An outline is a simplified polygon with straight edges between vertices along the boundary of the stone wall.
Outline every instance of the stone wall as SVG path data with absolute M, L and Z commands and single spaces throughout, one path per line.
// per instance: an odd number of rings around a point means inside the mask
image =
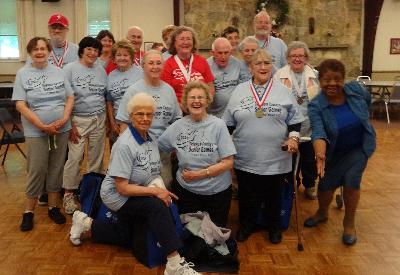
M 360 74 L 361 60 L 360 54 L 362 49 L 361 38 L 362 0 L 328 0 L 324 1 L 314 0 L 287 0 L 289 7 L 288 21 L 280 29 L 283 40 L 287 43 L 296 39 L 304 41 L 308 44 L 312 52 L 310 63 L 315 66 L 325 58 L 336 58 L 342 61 L 346 66 L 348 77 L 354 77 Z M 193 27 L 198 33 L 201 48 L 204 52 L 210 48 L 212 42 L 227 25 L 235 25 L 240 30 L 242 38 L 248 35 L 253 35 L 252 21 L 256 10 L 256 0 L 184 0 L 184 24 Z M 278 13 L 277 7 L 273 5 L 268 5 L 268 11 L 274 19 Z M 314 34 L 309 33 L 309 18 L 314 18 Z

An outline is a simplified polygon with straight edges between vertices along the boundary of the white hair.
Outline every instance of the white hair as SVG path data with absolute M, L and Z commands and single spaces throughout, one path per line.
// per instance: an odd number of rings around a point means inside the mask
M 132 114 L 134 110 L 140 107 L 151 107 L 155 112 L 156 108 L 156 103 L 152 96 L 148 94 L 143 92 L 140 92 L 136 94 L 128 101 L 127 106 L 127 108 L 128 114 Z
M 218 45 L 218 43 L 222 44 L 220 43 L 225 43 L 226 46 L 227 44 L 230 48 L 232 47 L 228 39 L 224 37 L 220 37 L 216 39 L 215 39 L 213 43 L 212 44 L 212 51 L 215 51 L 217 43 Z
M 136 29 L 140 31 L 142 34 L 143 36 L 143 30 L 138 26 L 132 26 L 128 28 L 127 33 L 128 34 L 130 30 Z

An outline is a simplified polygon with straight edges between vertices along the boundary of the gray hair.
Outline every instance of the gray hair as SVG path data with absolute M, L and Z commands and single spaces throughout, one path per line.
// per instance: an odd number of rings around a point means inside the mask
M 286 59 L 288 59 L 291 51 L 295 49 L 300 49 L 298 48 L 304 49 L 304 53 L 307 58 L 309 58 L 310 54 L 310 51 L 306 43 L 302 41 L 292 41 L 288 46 L 286 53 Z
M 255 64 L 258 58 L 264 58 L 272 62 L 272 57 L 270 53 L 266 50 L 262 48 L 258 49 L 257 49 L 251 58 L 251 64 Z
M 259 47 L 259 43 L 257 39 L 253 36 L 248 36 L 242 40 L 238 46 L 238 50 L 241 51 L 242 51 L 245 45 L 245 44 L 252 43 L 257 44 Z
M 139 30 L 142 34 L 143 36 L 143 30 L 138 26 L 133 26 L 129 27 L 126 33 L 126 36 L 128 34 L 130 30 L 135 29 Z
M 218 42 L 222 43 L 220 42 L 225 42 L 227 46 L 228 44 L 231 49 L 232 47 L 228 39 L 224 37 L 218 37 L 220 38 L 216 38 L 213 42 L 212 45 L 211 49 L 212 47 L 212 51 L 215 51 L 216 45 Z
M 136 94 L 128 101 L 127 106 L 127 108 L 128 114 L 132 114 L 134 111 L 136 109 L 140 107 L 151 107 L 155 112 L 156 108 L 156 103 L 152 96 L 148 94 L 143 92 L 140 92 Z

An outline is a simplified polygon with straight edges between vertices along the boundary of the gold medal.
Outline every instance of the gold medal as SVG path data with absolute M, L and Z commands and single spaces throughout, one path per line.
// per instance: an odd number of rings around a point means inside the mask
M 303 98 L 299 97 L 297 97 L 297 103 L 300 105 L 302 105 L 304 101 Z
M 257 118 L 261 118 L 264 117 L 265 114 L 264 113 L 261 108 L 256 111 L 256 116 Z

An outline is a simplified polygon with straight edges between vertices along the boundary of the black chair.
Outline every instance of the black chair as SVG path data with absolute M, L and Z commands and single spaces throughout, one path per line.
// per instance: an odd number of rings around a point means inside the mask
M 5 152 L 1 155 L 3 155 L 2 164 L 1 164 L 3 167 L 8 152 L 9 146 L 13 143 L 25 158 L 26 158 L 26 156 L 24 152 L 23 152 L 18 144 L 20 143 L 24 143 L 25 141 L 24 133 L 23 132 L 18 126 L 9 112 L 6 108 L 0 108 L 0 128 L 2 129 L 3 133 L 1 137 L 0 144 L 0 151 L 2 147 L 4 145 L 6 145 L 6 147 Z M 11 124 L 12 126 L 11 131 L 7 130 L 7 125 L 8 125 Z

